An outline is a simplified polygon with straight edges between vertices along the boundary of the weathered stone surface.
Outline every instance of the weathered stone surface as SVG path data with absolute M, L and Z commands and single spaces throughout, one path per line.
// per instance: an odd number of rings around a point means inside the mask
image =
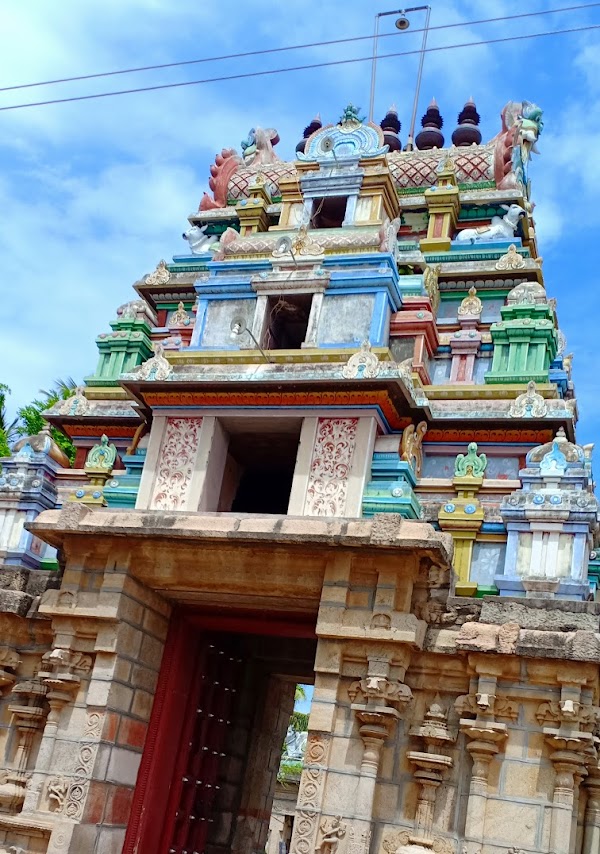
M 516 649 L 517 654 L 529 657 L 551 658 L 584 661 L 591 661 L 597 663 L 600 659 L 600 634 L 586 631 L 568 632 L 521 630 Z
M 4 589 L 0 591 L 0 612 L 9 613 L 24 617 L 27 615 L 34 597 L 21 591 Z
M 521 600 L 485 596 L 481 608 L 480 622 L 500 625 L 506 623 L 516 623 L 522 628 L 538 630 L 573 631 L 579 630 L 596 631 L 600 630 L 600 603 L 595 603 L 555 600 L 529 600 L 525 603 Z

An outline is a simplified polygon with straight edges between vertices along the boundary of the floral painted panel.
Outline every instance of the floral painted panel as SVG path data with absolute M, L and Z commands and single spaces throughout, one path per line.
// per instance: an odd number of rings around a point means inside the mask
M 334 418 L 330 419 L 320 418 L 318 422 L 317 432 L 310 469 L 305 507 L 305 514 L 315 516 L 343 516 L 345 512 L 348 480 L 356 445 L 358 418 Z
M 152 509 L 173 510 L 188 509 L 185 504 L 194 469 L 202 422 L 202 418 L 175 418 L 168 418 L 161 446 L 157 469 L 157 474 L 150 506 Z

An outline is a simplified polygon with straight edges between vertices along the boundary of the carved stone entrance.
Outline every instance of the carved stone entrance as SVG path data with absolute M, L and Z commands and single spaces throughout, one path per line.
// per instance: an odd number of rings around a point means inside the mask
M 268 624 L 269 636 L 246 631 L 257 627 L 253 621 L 225 619 L 219 632 L 219 618 L 207 620 L 175 614 L 165 652 L 147 744 L 141 767 L 123 854 L 152 850 L 160 854 L 214 854 L 234 851 L 243 854 L 264 849 L 282 746 L 294 702 L 295 685 L 299 680 L 312 681 L 316 639 L 308 637 L 285 637 L 285 625 Z M 309 626 L 300 633 L 311 634 Z

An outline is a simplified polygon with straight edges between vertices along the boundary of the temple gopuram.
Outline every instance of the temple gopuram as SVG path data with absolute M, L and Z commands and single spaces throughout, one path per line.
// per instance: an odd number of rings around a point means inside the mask
M 98 339 L 98 362 L 75 393 L 46 412 L 48 426 L 15 445 L 0 474 L 0 854 L 445 854 L 597 854 L 600 850 L 600 633 L 598 511 L 591 466 L 592 447 L 576 442 L 577 401 L 555 299 L 545 289 L 528 171 L 543 126 L 541 109 L 526 100 L 505 105 L 496 137 L 483 143 L 475 103 L 466 102 L 450 140 L 445 140 L 439 107 L 432 101 L 413 145 L 402 147 L 399 115 L 391 108 L 380 124 L 368 123 L 351 104 L 328 124 L 317 116 L 306 128 L 290 161 L 279 159 L 277 130 L 255 127 L 237 150 L 225 147 L 215 158 L 205 192 L 174 256 L 141 277 Z M 314 685 L 302 769 L 286 819 L 270 823 L 280 760 L 297 684 Z M 52 438 L 49 424 L 69 436 L 77 450 L 73 467 Z

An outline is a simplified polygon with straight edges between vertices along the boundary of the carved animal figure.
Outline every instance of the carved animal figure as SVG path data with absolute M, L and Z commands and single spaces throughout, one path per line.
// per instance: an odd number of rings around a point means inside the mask
M 508 212 L 502 217 L 498 216 L 493 217 L 490 225 L 480 228 L 473 228 L 463 229 L 456 237 L 457 242 L 469 242 L 472 244 L 478 242 L 486 242 L 494 240 L 504 240 L 513 238 L 517 229 L 521 217 L 526 215 L 525 209 L 515 203 L 509 206 L 503 205 L 500 206 Z
M 212 235 L 206 234 L 207 224 L 203 226 L 193 226 L 182 234 L 183 239 L 187 240 L 192 254 L 203 254 L 211 250 L 211 246 L 216 243 Z
M 273 128 L 264 129 L 260 127 L 250 129 L 247 139 L 241 142 L 243 153 L 244 166 L 249 166 L 263 164 L 269 164 L 280 160 L 275 153 L 273 146 L 279 142 L 279 136 L 277 131 Z

